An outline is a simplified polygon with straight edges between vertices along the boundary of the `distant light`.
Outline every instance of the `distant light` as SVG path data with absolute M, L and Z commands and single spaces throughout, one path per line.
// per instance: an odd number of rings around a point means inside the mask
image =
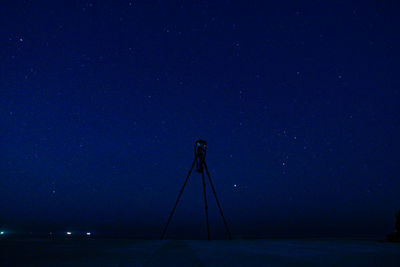
M 91 235 L 91 232 L 86 232 L 86 235 L 89 236 Z
M 0 235 L 4 235 L 6 233 L 4 231 L 0 231 Z
M 66 235 L 71 235 L 73 233 L 69 232 L 66 232 Z

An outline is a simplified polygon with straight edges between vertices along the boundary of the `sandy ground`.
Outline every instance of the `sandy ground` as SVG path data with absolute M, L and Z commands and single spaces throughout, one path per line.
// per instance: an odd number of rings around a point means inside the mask
M 236 240 L 230 241 L 168 240 L 164 241 L 150 240 L 113 240 L 109 239 L 71 240 L 61 239 L 57 240 L 43 239 L 2 239 L 0 243 L 0 266 L 400 266 L 400 244 L 371 241 L 343 240 Z

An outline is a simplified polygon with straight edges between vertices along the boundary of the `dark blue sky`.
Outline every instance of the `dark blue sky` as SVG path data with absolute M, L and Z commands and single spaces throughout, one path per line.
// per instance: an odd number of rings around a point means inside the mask
M 394 229 L 394 215 L 400 207 L 399 150 L 400 23 L 398 18 L 400 4 L 396 1 L 59 1 L 7 1 L 0 7 L 0 228 L 79 229 L 118 229 L 122 231 L 143 231 L 152 237 L 160 234 L 193 159 L 193 142 L 200 137 L 208 141 L 207 162 L 226 217 L 234 236 L 258 237 L 275 235 L 380 236 Z M 205 235 L 203 199 L 200 175 L 193 174 L 171 223 L 171 234 L 198 232 Z M 213 232 L 223 233 L 222 222 L 209 189 L 210 220 Z

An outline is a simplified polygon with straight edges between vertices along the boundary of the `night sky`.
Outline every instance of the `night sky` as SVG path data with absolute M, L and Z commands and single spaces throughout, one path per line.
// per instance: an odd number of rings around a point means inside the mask
M 394 230 L 395 213 L 400 209 L 400 100 L 400 38 L 399 1 L 72 1 L 2 1 L 0 10 L 0 228 L 10 231 L 81 231 L 134 233 L 149 237 L 159 237 L 193 160 L 193 144 L 198 137 L 208 141 L 206 161 L 225 215 L 234 237 L 356 236 L 365 237 L 385 235 Z M 206 236 L 201 175 L 193 172 L 170 226 L 167 237 Z M 224 237 L 224 228 L 210 189 L 207 183 L 212 237 Z

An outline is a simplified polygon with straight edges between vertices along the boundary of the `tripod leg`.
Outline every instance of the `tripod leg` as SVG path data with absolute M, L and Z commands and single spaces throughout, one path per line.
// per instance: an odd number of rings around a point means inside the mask
M 184 189 L 187 183 L 194 166 L 196 162 L 196 156 L 191 167 L 188 173 L 184 183 L 181 189 L 177 199 L 173 208 L 171 212 L 160 239 L 163 240 L 169 224 L 171 220 L 178 203 L 182 195 Z
M 210 176 L 207 166 L 204 160 L 204 166 L 210 183 L 214 196 L 215 196 L 218 208 L 219 208 L 220 214 L 223 220 L 229 240 L 231 240 L 232 239 L 231 234 L 228 227 L 227 223 L 223 214 L 222 209 L 219 202 L 215 189 Z
M 202 172 L 202 176 L 203 190 L 204 194 L 205 210 L 206 218 L 207 232 L 208 240 L 210 240 L 210 232 L 209 225 L 208 214 L 208 210 L 206 194 L 206 185 L 204 175 L 204 169 Z

